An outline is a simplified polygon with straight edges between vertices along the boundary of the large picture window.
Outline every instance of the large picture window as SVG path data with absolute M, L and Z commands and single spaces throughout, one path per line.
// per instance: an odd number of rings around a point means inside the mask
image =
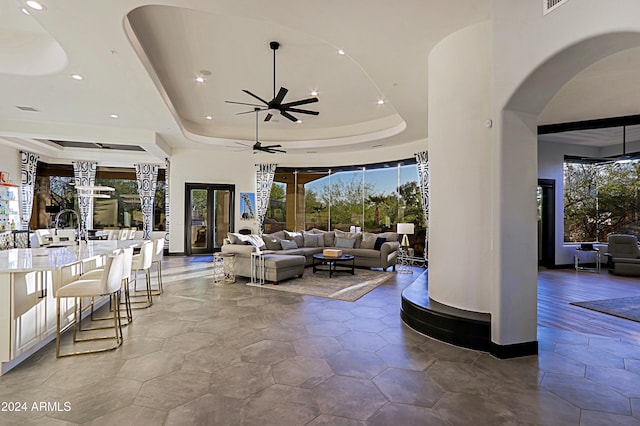
M 564 170 L 564 242 L 606 242 L 609 234 L 614 233 L 640 235 L 640 162 L 595 164 L 565 161 Z
M 266 234 L 283 229 L 299 231 L 316 228 L 324 230 L 338 229 L 348 231 L 354 226 L 366 232 L 380 232 L 395 230 L 397 222 L 409 222 L 415 224 L 415 234 L 409 237 L 417 253 L 423 250 L 426 228 L 419 186 L 417 169 L 413 160 L 407 160 L 400 163 L 352 167 L 341 169 L 292 169 L 282 168 L 277 170 L 272 188 L 270 205 L 264 225 Z

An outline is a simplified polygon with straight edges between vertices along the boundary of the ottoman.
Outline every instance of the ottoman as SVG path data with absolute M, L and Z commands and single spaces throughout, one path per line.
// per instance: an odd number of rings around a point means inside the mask
M 265 280 L 276 283 L 282 280 L 297 276 L 302 276 L 304 272 L 306 257 L 301 255 L 288 255 L 266 254 L 264 256 L 265 276 Z

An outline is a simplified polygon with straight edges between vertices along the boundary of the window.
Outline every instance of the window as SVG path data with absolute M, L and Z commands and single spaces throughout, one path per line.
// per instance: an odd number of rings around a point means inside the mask
M 639 235 L 640 225 L 640 162 L 622 163 L 594 164 L 565 161 L 564 170 L 564 242 L 595 242 L 606 241 L 610 233 L 622 233 Z
M 381 164 L 340 169 L 309 169 L 303 170 L 284 168 L 277 170 L 272 189 L 270 203 L 264 226 L 266 234 L 283 229 L 300 231 L 315 228 L 326 230 L 335 229 L 349 231 L 352 226 L 358 227 L 367 232 L 382 232 L 395 229 L 397 222 L 410 222 L 415 224 L 415 234 L 409 237 L 417 253 L 423 251 L 426 232 L 417 168 L 411 159 L 398 164 Z
M 117 169 L 98 167 L 95 181 L 95 185 L 105 185 L 115 188 L 115 192 L 109 192 L 110 199 L 94 198 L 94 229 L 110 228 L 135 227 L 142 229 L 142 216 L 134 169 Z M 76 192 L 73 185 L 73 167 L 65 165 L 49 165 L 45 163 L 38 163 L 36 190 L 34 196 L 34 212 L 30 224 L 31 229 L 53 227 L 55 217 L 58 211 L 66 209 L 72 209 L 78 211 Z M 166 223 L 165 212 L 165 192 L 166 186 L 164 170 L 159 170 L 156 193 L 154 203 L 154 230 L 165 230 Z M 60 218 L 61 226 L 76 226 L 68 222 L 74 217 L 66 215 Z

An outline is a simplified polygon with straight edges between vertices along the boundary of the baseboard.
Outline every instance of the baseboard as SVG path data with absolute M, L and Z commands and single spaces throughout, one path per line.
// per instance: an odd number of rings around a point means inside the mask
M 491 342 L 490 353 L 497 358 L 502 359 L 506 359 L 527 356 L 538 354 L 538 341 L 533 341 L 531 342 L 526 342 L 508 345 L 501 345 Z

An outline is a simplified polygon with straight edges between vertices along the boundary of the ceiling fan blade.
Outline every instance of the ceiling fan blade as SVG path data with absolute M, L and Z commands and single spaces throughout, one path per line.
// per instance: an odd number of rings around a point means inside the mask
M 245 114 L 254 113 L 257 111 L 255 110 L 262 111 L 267 109 L 265 108 L 257 108 L 255 109 L 250 111 L 246 111 L 234 114 L 237 115 L 241 115 Z
M 281 147 L 283 146 L 279 144 L 274 144 L 276 145 L 264 145 L 261 147 L 265 149 L 269 149 Z
M 257 107 L 263 107 L 263 105 L 259 105 L 250 103 L 241 102 L 225 100 L 225 103 L 234 104 L 245 105 Z
M 319 112 L 317 111 L 313 111 L 295 108 L 286 108 L 286 110 L 291 112 L 307 114 L 314 115 L 319 115 Z
M 288 92 L 288 89 L 281 87 L 275 98 L 272 101 L 274 105 L 280 105 Z
M 242 89 L 242 91 L 251 96 L 259 100 L 266 105 L 270 104 L 269 103 L 263 99 L 249 91 L 250 90 Z
M 296 122 L 299 120 L 296 118 L 292 115 L 287 112 L 288 111 L 281 110 L 280 112 L 282 116 L 294 122 Z
M 270 121 L 273 116 L 271 113 L 268 113 L 265 117 L 264 121 L 266 122 Z
M 301 100 L 291 102 L 284 104 L 281 105 L 281 107 L 286 108 L 313 103 L 317 102 L 320 100 L 316 97 L 312 97 L 314 98 L 309 98 Z

